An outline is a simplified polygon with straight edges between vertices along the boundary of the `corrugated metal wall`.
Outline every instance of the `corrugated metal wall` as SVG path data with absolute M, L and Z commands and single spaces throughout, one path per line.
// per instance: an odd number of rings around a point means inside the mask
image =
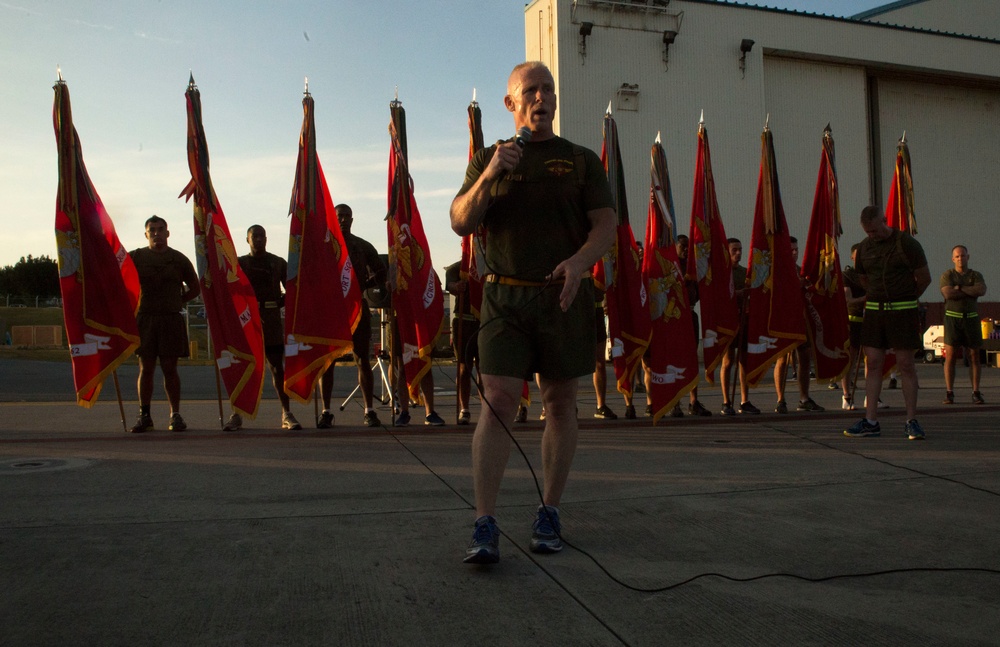
M 998 222 L 1000 153 L 1000 91 L 959 87 L 887 78 L 878 81 L 880 131 L 881 135 L 883 196 L 888 196 L 895 160 L 896 143 L 905 130 L 912 163 L 915 209 L 918 225 L 918 239 L 925 248 L 934 281 L 928 292 L 937 291 L 937 277 L 950 266 L 951 248 L 957 244 L 965 244 L 970 250 L 970 265 L 981 272 L 994 290 L 987 298 L 994 300 L 1000 298 L 1000 271 L 994 261 L 1000 242 Z
M 865 98 L 866 76 L 863 68 L 765 56 L 764 65 L 766 107 L 770 115 L 770 126 L 773 134 L 784 208 L 792 235 L 804 241 L 808 231 L 819 165 L 823 129 L 829 124 L 834 137 L 842 214 L 843 219 L 853 222 L 870 199 L 870 166 L 868 126 Z

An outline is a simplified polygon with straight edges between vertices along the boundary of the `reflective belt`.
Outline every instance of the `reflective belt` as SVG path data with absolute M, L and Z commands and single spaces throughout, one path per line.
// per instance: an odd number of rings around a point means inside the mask
M 915 309 L 918 307 L 918 303 L 915 299 L 914 301 L 886 302 L 867 302 L 865 306 L 866 310 L 891 311 L 897 311 Z
M 560 279 L 555 279 L 551 281 L 543 281 L 545 282 L 523 280 L 512 277 L 504 276 L 496 274 L 487 274 L 482 278 L 485 282 L 505 285 L 529 287 L 540 287 L 548 285 L 551 283 L 559 283 L 564 282 Z M 586 279 L 592 277 L 589 271 L 582 274 L 581 278 Z
M 848 320 L 849 318 L 849 322 L 851 322 L 858 323 L 863 322 L 863 316 L 851 315 L 849 315 Z
M 973 312 L 965 313 L 948 310 L 945 311 L 945 316 L 957 318 L 978 318 L 978 312 Z
M 260 307 L 267 309 L 279 308 L 279 303 L 276 301 L 264 301 L 259 303 Z

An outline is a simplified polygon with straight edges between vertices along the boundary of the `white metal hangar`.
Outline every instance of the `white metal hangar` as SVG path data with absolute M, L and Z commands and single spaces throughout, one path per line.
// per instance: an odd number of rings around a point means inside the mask
M 558 97 L 556 133 L 599 151 L 603 116 L 610 102 L 618 126 L 633 230 L 642 237 L 649 191 L 649 150 L 659 131 L 669 159 L 679 230 L 688 230 L 699 117 L 704 109 L 720 206 L 728 235 L 749 239 L 760 159 L 760 135 L 768 114 L 774 139 L 783 204 L 793 237 L 806 238 L 818 170 L 822 131 L 830 123 L 835 141 L 844 232 L 840 248 L 845 251 L 864 236 L 857 219 L 862 208 L 870 203 L 884 206 L 893 176 L 897 141 L 905 131 L 911 157 L 919 240 L 927 253 L 933 282 L 923 299 L 941 302 L 936 278 L 951 265 L 951 246 L 961 243 L 969 247 L 972 267 L 982 272 L 994 295 L 1000 290 L 1000 268 L 994 262 L 1000 242 L 998 222 L 1000 155 L 1000 3 L 995 0 L 903 0 L 851 17 L 835 17 L 713 0 L 534 0 L 525 6 L 526 59 L 545 61 L 554 73 Z

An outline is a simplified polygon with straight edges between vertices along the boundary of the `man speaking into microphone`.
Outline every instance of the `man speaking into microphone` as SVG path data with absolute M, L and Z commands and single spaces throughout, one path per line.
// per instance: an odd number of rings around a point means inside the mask
M 552 127 L 557 104 L 553 76 L 542 62 L 526 62 L 515 67 L 510 75 L 503 104 L 512 113 L 517 136 L 479 151 L 469 164 L 463 185 L 450 208 L 452 230 L 462 237 L 483 228 L 485 244 L 484 290 L 479 343 L 485 406 L 473 437 L 472 460 L 477 516 L 465 562 L 487 564 L 499 562 L 499 531 L 495 517 L 496 501 L 510 451 L 510 440 L 503 423 L 514 418 L 524 382 L 538 372 L 542 403 L 546 413 L 541 449 L 544 485 L 543 498 L 531 531 L 530 550 L 541 554 L 562 550 L 558 508 L 575 452 L 578 432 L 576 408 L 578 378 L 593 373 L 594 288 L 589 271 L 614 242 L 616 217 L 612 195 L 600 158 L 592 151 L 556 136 Z

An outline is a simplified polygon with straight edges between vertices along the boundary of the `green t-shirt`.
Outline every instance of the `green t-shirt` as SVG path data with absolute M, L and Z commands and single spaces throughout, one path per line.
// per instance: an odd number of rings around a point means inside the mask
M 529 281 L 543 281 L 557 265 L 577 252 L 585 243 L 591 227 L 587 212 L 615 205 L 602 163 L 595 153 L 559 137 L 547 140 L 526 143 L 523 156 L 517 168 L 494 184 L 491 190 L 491 203 L 484 216 L 483 225 L 486 231 L 485 268 L 480 269 L 483 274 L 493 273 Z M 480 176 L 497 148 L 492 146 L 478 152 L 470 163 L 459 196 L 468 191 Z
M 855 268 L 846 265 L 842 273 L 844 286 L 850 289 L 853 298 L 858 298 L 866 295 L 866 291 L 861 284 Z M 847 305 L 848 314 L 857 317 L 864 315 L 865 306 L 864 301 Z
M 869 302 L 889 302 L 912 301 L 918 298 L 916 281 L 913 273 L 918 269 L 928 265 L 921 245 L 908 233 L 893 230 L 893 234 L 884 240 L 876 241 L 869 237 L 862 241 L 857 251 L 855 268 L 859 276 L 867 276 L 867 298 Z
M 745 289 L 747 277 L 747 268 L 735 263 L 731 268 L 732 274 L 733 286 L 734 290 L 741 290 Z
M 942 274 L 939 284 L 942 288 L 947 286 L 964 287 L 970 287 L 980 284 L 985 284 L 982 274 L 974 270 L 969 269 L 964 273 L 960 273 L 953 269 L 949 269 Z M 960 299 L 945 299 L 945 310 L 962 313 L 972 313 L 977 312 L 977 297 L 963 295 Z
M 167 248 L 161 253 L 146 247 L 136 249 L 130 253 L 140 281 L 141 295 L 139 306 L 139 314 L 168 314 L 181 312 L 184 306 L 183 295 L 185 291 L 183 285 L 193 286 L 198 283 L 198 277 L 189 259 L 182 253 L 172 248 Z

